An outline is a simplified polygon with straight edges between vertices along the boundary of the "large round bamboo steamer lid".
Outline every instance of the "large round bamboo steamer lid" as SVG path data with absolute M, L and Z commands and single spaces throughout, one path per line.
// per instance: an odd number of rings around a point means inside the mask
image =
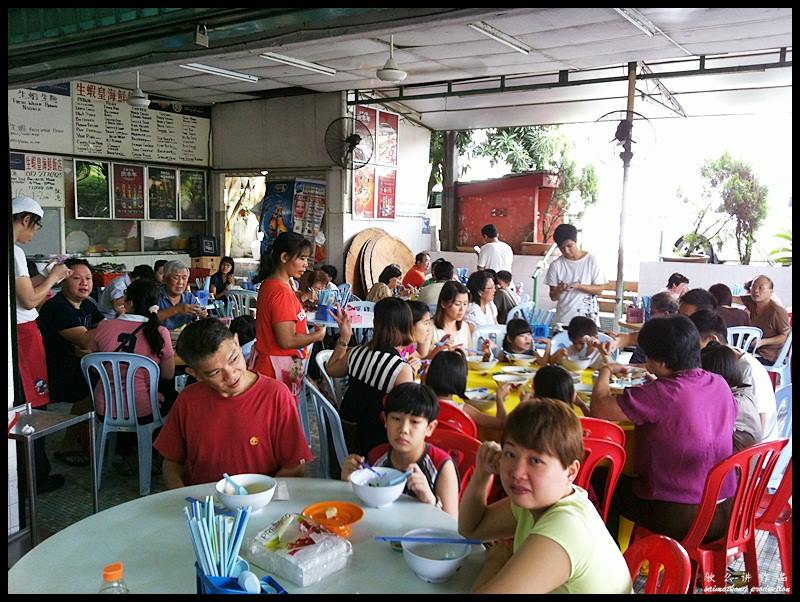
M 391 237 L 387 236 L 377 236 L 371 239 L 363 246 L 359 260 L 359 267 L 361 279 L 361 284 L 364 291 L 363 299 L 368 294 L 375 282 L 376 283 L 381 272 L 373 273 L 372 264 L 372 259 L 373 251 L 378 241 Z
M 348 249 L 345 259 L 345 282 L 350 283 L 354 294 L 363 298 L 367 292 L 359 289 L 363 285 L 361 279 L 357 273 L 360 272 L 360 255 L 363 247 L 371 237 L 384 236 L 388 235 L 385 231 L 379 228 L 368 228 L 355 235 Z
M 376 240 L 371 252 L 369 259 L 371 263 L 371 271 L 373 279 L 373 283 L 378 281 L 380 275 L 384 268 L 393 263 L 398 265 L 401 271 L 401 275 L 404 275 L 414 263 L 414 255 L 410 248 L 401 240 L 390 236 L 386 236 Z

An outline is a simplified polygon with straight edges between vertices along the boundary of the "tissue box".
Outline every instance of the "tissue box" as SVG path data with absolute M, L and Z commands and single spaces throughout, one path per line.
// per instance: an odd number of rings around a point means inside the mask
M 641 308 L 631 307 L 626 308 L 626 321 L 632 324 L 636 324 L 644 322 L 644 310 Z
M 270 573 L 274 573 L 302 587 L 315 583 L 349 565 L 352 557 L 352 546 L 349 541 L 335 535 L 320 525 L 299 514 L 287 514 L 263 530 L 247 543 L 246 550 L 250 561 Z
M 350 318 L 352 324 L 359 324 L 363 322 L 363 317 L 359 314 L 357 310 L 353 308 L 348 308 L 346 311 Z

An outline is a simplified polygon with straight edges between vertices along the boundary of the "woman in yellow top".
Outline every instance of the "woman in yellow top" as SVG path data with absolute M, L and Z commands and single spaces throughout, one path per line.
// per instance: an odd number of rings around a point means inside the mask
M 478 593 L 591 593 L 624 594 L 632 592 L 630 576 L 623 556 L 584 489 L 574 485 L 584 454 L 580 422 L 566 403 L 552 399 L 536 399 L 520 405 L 508 415 L 503 432 L 502 447 L 495 442 L 485 441 L 479 450 L 474 473 L 462 497 L 459 512 L 459 532 L 464 536 L 488 541 L 513 537 L 513 551 L 501 544 L 492 546 L 473 589 Z M 493 474 L 498 474 L 508 497 L 487 506 L 486 499 Z

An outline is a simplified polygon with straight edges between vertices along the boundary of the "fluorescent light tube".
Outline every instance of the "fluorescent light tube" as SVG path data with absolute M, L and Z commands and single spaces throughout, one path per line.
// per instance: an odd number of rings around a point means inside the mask
M 517 51 L 524 54 L 530 54 L 531 47 L 520 40 L 493 27 L 482 21 L 480 22 L 466 24 L 471 28 L 480 33 Z
M 259 54 L 263 58 L 295 67 L 330 76 L 335 76 L 337 70 L 317 63 L 308 62 L 291 57 L 271 52 Z
M 248 82 L 256 82 L 260 79 L 256 76 L 247 74 L 197 63 L 190 63 L 186 64 L 180 64 L 179 67 L 222 77 Z
M 637 10 L 634 8 L 614 8 L 615 11 L 648 36 L 652 37 L 659 32 L 658 28 L 648 19 Z

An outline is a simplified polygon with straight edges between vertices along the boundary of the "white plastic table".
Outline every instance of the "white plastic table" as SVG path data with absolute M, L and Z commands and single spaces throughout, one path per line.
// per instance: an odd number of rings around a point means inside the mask
M 17 562 L 8 572 L 8 593 L 96 593 L 101 583 L 103 566 L 118 561 L 124 562 L 124 576 L 131 593 L 196 593 L 196 585 L 193 550 L 183 516 L 186 495 L 202 499 L 214 491 L 214 484 L 204 484 L 150 495 L 109 509 L 82 520 L 46 539 Z M 379 509 L 365 507 L 355 495 L 349 483 L 335 480 L 302 478 L 286 480 L 291 501 L 273 501 L 250 519 L 246 536 L 251 536 L 287 512 L 299 512 L 311 503 L 327 500 L 338 500 L 356 503 L 364 508 L 364 517 L 354 525 L 351 538 L 354 554 L 349 567 L 304 589 L 279 576 L 274 576 L 289 593 L 468 593 L 482 565 L 484 553 L 481 547 L 473 545 L 473 551 L 453 578 L 445 583 L 429 584 L 416 577 L 407 566 L 401 553 L 393 551 L 388 543 L 373 541 L 374 535 L 400 535 L 413 528 L 426 527 L 457 529 L 456 520 L 435 507 L 404 496 L 388 507 Z M 251 569 L 260 577 L 266 573 L 251 563 Z

